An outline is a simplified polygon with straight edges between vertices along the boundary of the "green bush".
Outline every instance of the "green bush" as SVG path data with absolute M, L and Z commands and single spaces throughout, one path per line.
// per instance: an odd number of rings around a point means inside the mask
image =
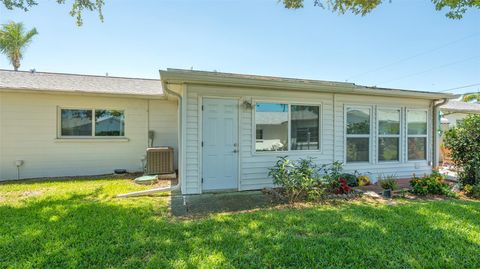
M 321 181 L 320 174 L 319 175 L 320 169 L 313 163 L 312 159 L 300 159 L 297 161 L 289 161 L 286 156 L 279 158 L 273 167 L 269 169 L 269 176 L 273 178 L 273 183 L 283 188 L 285 197 L 290 202 L 294 202 L 303 199 L 308 199 L 313 200 L 319 198 L 324 192 L 324 187 Z
M 340 175 L 340 178 L 345 179 L 349 187 L 354 187 L 358 186 L 357 177 L 355 174 L 345 173 L 344 173 Z
M 435 195 L 445 195 L 451 197 L 455 197 L 456 195 L 453 191 L 452 193 L 450 186 L 444 182 L 444 177 L 438 172 L 434 171 L 432 174 L 421 177 L 416 177 L 415 174 L 410 182 L 410 186 L 412 187 L 412 193 L 419 195 L 426 195 L 430 194 Z
M 458 172 L 458 178 L 462 185 L 475 185 L 480 184 L 480 114 L 474 114 L 467 116 L 463 122 L 458 123 L 456 127 L 449 130 L 445 133 L 444 143 L 446 147 L 450 149 L 451 153 L 451 157 L 456 166 L 460 168 Z
M 389 189 L 393 191 L 394 190 L 398 189 L 398 185 L 394 176 L 392 175 L 388 175 L 390 176 L 380 176 L 378 182 L 379 185 L 384 189 Z
M 464 186 L 464 190 L 466 195 L 473 198 L 480 198 L 480 184 L 472 185 L 467 184 L 467 185 Z
M 323 174 L 323 179 L 328 183 L 337 182 L 340 177 L 343 173 L 343 163 L 338 161 L 336 161 L 330 164 L 325 164 L 321 166 L 321 171 Z

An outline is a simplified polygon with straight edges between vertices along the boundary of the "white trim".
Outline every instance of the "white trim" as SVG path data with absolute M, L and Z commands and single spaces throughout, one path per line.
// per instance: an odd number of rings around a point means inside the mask
M 61 106 L 57 106 L 57 128 L 56 139 L 67 139 L 65 140 L 73 139 L 82 140 L 80 139 L 93 140 L 97 139 L 105 142 L 107 139 L 128 139 L 126 136 L 126 113 L 125 109 L 105 108 L 99 108 L 75 106 L 67 106 L 65 107 Z M 91 125 L 92 125 L 91 131 L 91 135 L 79 136 L 66 136 L 62 135 L 61 131 L 62 127 L 61 116 L 61 110 L 86 110 L 86 111 L 90 110 L 92 113 Z M 123 114 L 123 130 L 124 136 L 96 136 L 95 127 L 96 129 L 96 116 L 95 112 L 98 110 L 112 110 L 121 111 Z
M 389 163 L 401 163 L 402 161 L 402 130 L 403 126 L 402 121 L 402 107 L 379 107 L 378 105 L 375 112 L 376 116 L 376 151 L 376 161 L 378 164 Z M 398 135 L 384 135 L 379 133 L 379 111 L 398 111 L 399 113 L 399 131 Z M 382 138 L 398 138 L 398 159 L 396 160 L 389 160 L 387 161 L 383 160 L 379 160 L 379 148 L 380 150 L 379 139 Z
M 55 144 L 56 143 L 77 143 L 82 142 L 89 143 L 94 142 L 92 143 L 100 142 L 98 143 L 105 142 L 128 142 L 131 140 L 128 138 L 121 138 L 123 137 L 115 138 L 98 138 L 86 137 L 84 138 L 58 138 L 54 139 Z
M 323 144 L 324 132 L 323 120 L 324 114 L 323 107 L 324 109 L 323 101 L 315 102 L 289 101 L 282 99 L 252 99 L 252 121 L 251 125 L 252 131 L 252 141 L 251 152 L 252 156 L 259 155 L 265 155 L 269 156 L 274 155 L 282 156 L 286 154 L 293 155 L 302 155 L 306 153 L 322 153 L 324 148 Z M 287 129 L 288 134 L 287 135 L 287 150 L 279 151 L 256 151 L 256 103 L 264 103 L 285 104 L 289 107 L 287 112 L 288 116 Z M 319 133 L 318 131 L 319 139 L 319 149 L 305 150 L 292 150 L 291 147 L 291 105 L 302 106 L 314 106 L 319 108 Z
M 357 165 L 374 164 L 372 149 L 372 141 L 375 139 L 373 126 L 374 124 L 373 117 L 374 105 L 352 104 L 348 104 L 344 103 L 344 134 L 343 132 L 344 140 L 344 156 L 343 160 L 344 164 L 349 165 Z M 356 109 L 369 109 L 369 116 L 370 120 L 369 125 L 369 134 L 347 134 L 347 111 L 349 108 Z M 368 146 L 369 154 L 369 161 L 363 162 L 347 162 L 347 138 L 369 138 L 369 148 Z
M 405 117 L 405 130 L 406 134 L 405 141 L 405 149 L 406 153 L 405 156 L 406 162 L 410 163 L 427 162 L 428 162 L 430 155 L 429 150 L 431 146 L 429 145 L 430 141 L 429 137 L 431 136 L 430 127 L 431 127 L 429 122 L 430 114 L 429 109 L 421 108 L 414 108 L 406 107 L 405 112 L 406 110 Z M 426 112 L 426 134 L 417 134 L 409 135 L 408 132 L 408 113 L 411 111 L 417 111 Z M 415 138 L 425 138 L 425 144 L 426 142 L 425 149 L 425 159 L 414 160 L 410 160 L 409 157 L 408 144 L 408 140 L 410 137 Z

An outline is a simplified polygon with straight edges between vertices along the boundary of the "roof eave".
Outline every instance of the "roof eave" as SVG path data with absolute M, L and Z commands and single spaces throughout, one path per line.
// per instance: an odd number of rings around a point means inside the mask
M 475 114 L 480 114 L 480 110 L 476 110 L 462 109 L 454 109 L 444 108 L 440 108 L 441 111 L 453 113 L 458 113 Z
M 275 80 L 256 78 L 241 78 L 237 76 L 225 74 L 217 75 L 211 72 L 194 71 L 190 72 L 186 70 L 173 70 L 160 70 L 160 74 L 162 83 L 195 84 L 200 85 L 228 86 L 233 87 L 244 87 L 268 89 L 291 90 L 318 92 L 325 92 L 332 93 L 365 95 L 388 96 L 411 98 L 417 98 L 434 100 L 445 99 L 452 99 L 457 97 L 455 95 L 443 93 L 423 92 L 404 90 L 364 87 L 366 86 L 358 86 L 352 83 L 321 81 L 308 80 L 282 79 Z
M 129 98 L 152 99 L 156 99 L 163 100 L 167 99 L 165 93 L 148 95 L 144 94 L 138 94 L 130 93 L 132 94 L 122 93 L 100 92 L 79 91 L 61 90 L 42 89 L 20 88 L 4 88 L 0 87 L 0 92 L 19 93 L 34 93 L 57 94 L 64 94 L 79 95 L 102 96 L 128 97 Z

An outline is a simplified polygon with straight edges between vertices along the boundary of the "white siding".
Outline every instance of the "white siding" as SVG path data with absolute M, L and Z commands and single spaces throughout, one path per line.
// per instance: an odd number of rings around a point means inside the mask
M 176 101 L 158 100 L 149 100 L 149 130 L 154 131 L 155 135 L 153 143 L 153 147 L 164 146 L 174 147 L 175 156 L 174 160 L 175 164 L 174 166 L 176 170 L 178 167 L 178 118 L 177 103 Z
M 31 178 L 53 176 L 74 176 L 112 173 L 115 168 L 123 168 L 129 171 L 142 171 L 142 160 L 147 146 L 148 128 L 148 100 L 131 98 L 101 97 L 96 96 L 28 93 L 0 93 L 0 180 L 16 179 L 16 171 L 15 160 L 24 160 L 24 164 L 20 169 L 20 178 Z M 57 139 L 57 133 L 58 107 L 69 107 L 125 110 L 125 135 L 127 140 L 112 140 L 101 141 L 92 139 L 88 140 L 77 139 L 73 140 Z M 176 135 L 176 130 L 165 132 L 160 126 L 164 125 L 171 130 L 176 125 L 168 121 L 176 122 L 175 118 L 169 119 L 167 115 L 171 115 L 172 104 L 166 104 L 155 101 L 150 105 L 154 113 L 151 123 L 156 132 L 163 134 L 157 141 L 160 145 L 168 145 L 175 142 L 171 137 Z M 172 110 L 176 111 L 175 103 Z
M 254 130 L 253 115 L 254 108 L 250 108 L 240 105 L 239 116 L 239 141 L 240 145 L 239 178 L 239 190 L 259 189 L 272 186 L 272 182 L 268 175 L 268 169 L 272 166 L 279 156 L 287 155 L 292 159 L 303 157 L 313 157 L 318 164 L 332 163 L 335 159 L 344 162 L 344 104 L 367 104 L 373 106 L 392 106 L 429 109 L 430 102 L 425 100 L 365 96 L 337 95 L 329 93 L 295 92 L 274 90 L 190 85 L 187 90 L 186 129 L 186 162 L 185 166 L 186 176 L 184 192 L 189 194 L 202 192 L 201 187 L 201 144 L 201 105 L 202 97 L 227 97 L 238 98 L 242 104 L 245 100 L 253 103 L 257 101 L 269 101 L 295 103 L 320 104 L 322 108 L 321 119 L 321 151 L 299 151 L 279 153 L 256 153 L 254 147 Z M 346 171 L 352 172 L 356 170 L 362 173 L 367 173 L 375 179 L 379 174 L 394 174 L 399 177 L 408 177 L 414 173 L 427 173 L 432 170 L 428 163 L 431 153 L 431 137 L 429 137 L 428 160 L 419 162 L 406 162 L 403 154 L 401 163 L 376 163 L 376 134 L 372 139 L 372 160 L 370 164 L 354 165 L 345 165 Z M 431 128 L 431 117 L 429 117 L 429 123 Z M 402 142 L 406 136 L 402 135 Z
M 353 105 L 363 105 L 372 107 L 373 115 L 371 124 L 373 124 L 371 142 L 371 159 L 369 164 L 350 164 L 346 163 L 344 167 L 346 171 L 352 172 L 356 170 L 360 173 L 369 175 L 375 182 L 379 176 L 386 175 L 394 175 L 399 178 L 409 178 L 413 173 L 420 174 L 430 173 L 432 168 L 429 164 L 431 160 L 432 142 L 431 136 L 432 120 L 430 105 L 430 101 L 426 100 L 369 96 L 335 95 L 335 132 L 336 150 L 335 159 L 345 163 L 345 147 L 344 149 L 345 127 L 344 110 L 346 106 Z M 377 134 L 377 120 L 375 110 L 378 108 L 398 108 L 402 109 L 402 121 L 400 158 L 400 162 L 377 162 L 378 154 L 377 143 L 378 139 Z M 427 160 L 423 161 L 407 161 L 406 134 L 407 127 L 405 121 L 406 109 L 424 109 L 428 110 L 428 117 Z

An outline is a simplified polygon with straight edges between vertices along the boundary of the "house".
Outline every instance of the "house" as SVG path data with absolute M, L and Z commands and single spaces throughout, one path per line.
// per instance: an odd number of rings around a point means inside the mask
M 94 175 L 112 173 L 114 169 L 126 169 L 130 171 L 143 171 L 142 161 L 147 147 L 168 145 L 174 147 L 178 153 L 177 140 L 178 120 L 177 101 L 164 94 L 160 80 L 123 78 L 113 77 L 34 72 L 19 72 L 0 70 L 0 179 L 7 180 L 17 178 L 16 160 L 23 162 L 18 171 L 20 178 L 28 178 L 60 176 Z M 149 141 L 148 130 L 154 131 L 154 141 Z
M 467 116 L 471 114 L 480 114 L 480 104 L 476 103 L 465 102 L 457 100 L 451 100 L 445 104 L 440 107 L 441 115 L 442 119 L 441 120 L 442 126 L 446 129 L 456 126 L 457 123 L 461 121 Z
M 217 190 L 250 190 L 273 186 L 267 171 L 281 155 L 294 159 L 309 157 L 322 164 L 342 161 L 346 171 L 357 171 L 370 175 L 373 179 L 383 174 L 394 174 L 398 177 L 409 177 L 413 174 L 429 173 L 438 160 L 438 138 L 433 130 L 438 129 L 438 106 L 455 97 L 451 94 L 368 87 L 348 83 L 173 69 L 160 70 L 160 80 L 150 80 L 61 74 L 0 71 L 1 179 L 15 179 L 17 171 L 16 161 L 21 159 L 20 178 L 110 173 L 116 168 L 124 168 L 130 171 L 142 171 L 142 159 L 149 144 L 148 130 L 156 132 L 154 146 L 174 146 L 182 193 L 193 194 Z M 101 135 L 96 132 L 96 123 L 103 125 Z
M 455 127 L 458 123 L 462 122 L 468 115 L 473 114 L 480 114 L 480 104 L 472 102 L 465 102 L 458 100 L 450 100 L 445 105 L 440 106 L 441 126 L 441 136 L 439 141 L 440 143 L 440 161 L 443 162 L 444 158 L 449 161 L 449 150 L 443 146 L 443 136 L 444 132 L 451 128 Z

